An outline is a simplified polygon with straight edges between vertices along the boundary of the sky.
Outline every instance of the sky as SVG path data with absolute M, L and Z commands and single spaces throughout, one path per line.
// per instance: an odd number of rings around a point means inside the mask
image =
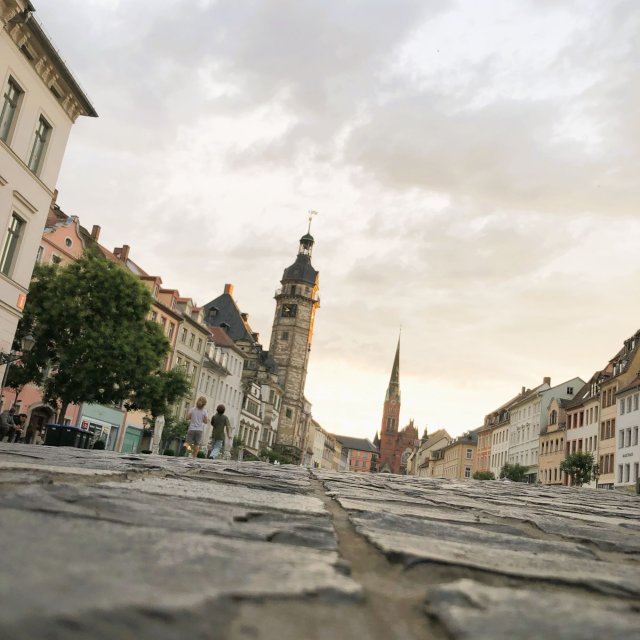
M 551 376 L 553 385 L 578 376 L 588 381 L 640 326 L 640 215 L 640 118 L 640 7 L 636 0 L 242 0 L 35 0 L 36 13 L 101 116 L 79 119 L 72 131 L 59 181 L 59 205 L 86 226 L 101 225 L 101 242 L 109 248 L 129 243 L 133 260 L 181 294 L 203 305 L 233 282 L 235 299 L 267 347 L 275 308 L 274 294 L 285 267 L 293 263 L 309 210 L 315 210 L 313 266 L 320 272 L 321 307 L 317 313 L 306 388 L 315 418 L 330 432 L 372 438 L 378 428 L 401 325 L 401 424 L 413 419 L 420 431 L 446 428 L 452 436 L 481 425 L 485 415 L 519 392 Z

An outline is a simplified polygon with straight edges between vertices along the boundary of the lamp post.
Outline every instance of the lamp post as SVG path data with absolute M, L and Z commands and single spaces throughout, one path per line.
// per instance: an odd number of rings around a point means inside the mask
M 21 351 L 18 353 L 12 351 L 8 353 L 0 352 L 0 366 L 6 365 L 4 369 L 0 391 L 4 388 L 9 367 L 11 363 L 21 359 L 23 355 L 31 350 L 35 344 L 35 340 L 31 334 L 29 334 L 21 339 Z

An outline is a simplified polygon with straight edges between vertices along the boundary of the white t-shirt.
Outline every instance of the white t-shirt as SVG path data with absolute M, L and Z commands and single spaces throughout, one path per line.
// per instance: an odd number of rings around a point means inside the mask
M 207 418 L 208 416 L 206 409 L 200 409 L 194 406 L 191 410 L 191 415 L 189 429 L 192 430 L 202 431 L 204 426 L 204 418 Z

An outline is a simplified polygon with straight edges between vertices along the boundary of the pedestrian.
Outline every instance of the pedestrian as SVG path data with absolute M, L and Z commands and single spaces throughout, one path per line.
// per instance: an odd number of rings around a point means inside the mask
M 192 457 L 196 459 L 202 442 L 204 427 L 208 422 L 208 415 L 205 406 L 207 401 L 205 397 L 200 396 L 196 402 L 196 406 L 189 411 L 188 418 L 190 422 L 185 442 L 186 447 L 192 446 Z
M 13 420 L 13 424 L 9 426 L 7 437 L 7 442 L 13 443 L 21 440 L 24 430 L 24 426 L 26 422 L 27 415 L 22 413 L 16 415 L 14 410 Z
M 212 435 L 212 449 L 209 457 L 212 459 L 216 459 L 219 455 L 225 440 L 231 438 L 231 426 L 228 418 L 225 414 L 225 406 L 221 404 L 216 408 L 216 413 L 212 419 L 213 432 Z
M 7 436 L 10 430 L 13 432 L 15 429 L 14 417 L 15 411 L 15 407 L 11 407 L 7 410 L 3 411 L 0 415 L 0 442 L 2 442 L 5 436 Z

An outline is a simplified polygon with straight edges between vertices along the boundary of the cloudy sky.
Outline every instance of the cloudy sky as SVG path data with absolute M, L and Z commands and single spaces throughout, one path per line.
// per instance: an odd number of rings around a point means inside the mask
M 226 282 L 234 283 L 236 299 L 267 346 L 275 304 L 273 297 L 284 268 L 293 262 L 310 208 L 320 211 L 312 230 L 316 240 L 313 263 L 320 272 L 322 306 L 318 313 L 307 386 L 315 417 L 329 430 L 371 438 L 378 427 L 400 326 L 402 330 L 401 377 L 402 423 L 414 418 L 420 429 L 446 427 L 452 435 L 480 425 L 484 415 L 518 392 L 550 375 L 555 384 L 578 375 L 587 380 L 640 326 L 640 215 L 640 120 L 637 114 L 640 95 L 640 7 L 636 0 L 191 0 L 35 0 L 37 14 L 94 103 L 100 119 L 81 118 L 73 130 L 59 182 L 61 207 L 88 227 L 99 223 L 106 246 L 132 245 L 131 258 L 201 305 L 219 294 Z

